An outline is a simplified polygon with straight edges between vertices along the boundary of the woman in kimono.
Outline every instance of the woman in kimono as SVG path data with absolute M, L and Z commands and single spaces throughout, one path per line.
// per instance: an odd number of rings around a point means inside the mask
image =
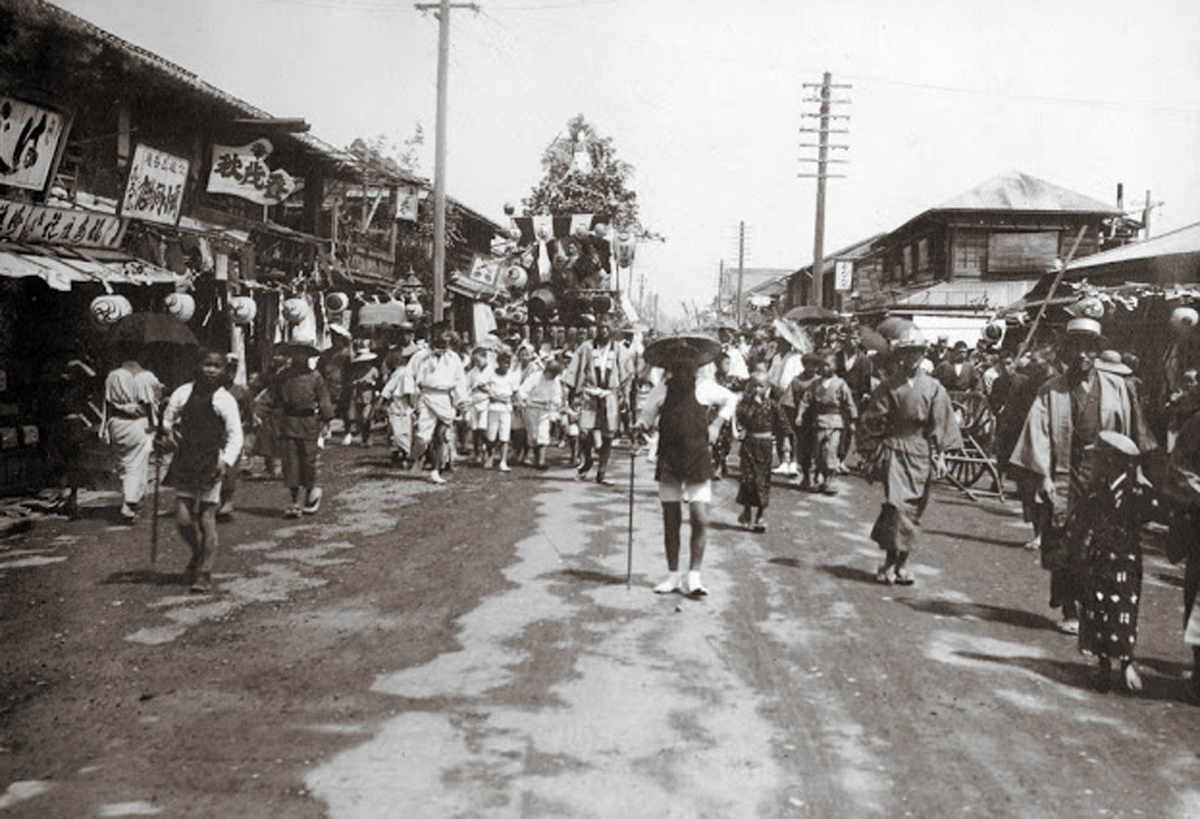
M 763 518 L 770 499 L 775 430 L 783 423 L 791 423 L 786 413 L 774 396 L 768 378 L 767 363 L 760 361 L 755 364 L 736 411 L 736 421 L 742 436 L 740 447 L 739 483 L 737 503 L 744 508 L 738 519 L 743 526 L 759 533 L 766 532 L 766 524 Z
M 156 376 L 140 364 L 133 349 L 123 349 L 121 357 L 123 362 L 108 374 L 105 382 L 102 433 L 105 442 L 112 447 L 118 458 L 118 476 L 122 486 L 123 498 L 120 514 L 122 522 L 131 524 L 137 521 L 139 506 L 146 492 L 149 467 L 163 386 Z
M 933 481 L 946 472 L 942 453 L 962 446 L 960 431 L 947 393 L 942 385 L 923 371 L 921 365 L 927 344 L 923 336 L 915 326 L 906 326 L 892 342 L 892 373 L 874 392 L 863 413 L 860 426 L 864 443 L 875 450 L 878 475 L 884 482 L 884 500 L 870 536 L 886 554 L 885 562 L 876 571 L 876 581 L 886 584 L 910 585 L 915 581 L 905 566 L 914 547 L 920 519 L 928 503 Z

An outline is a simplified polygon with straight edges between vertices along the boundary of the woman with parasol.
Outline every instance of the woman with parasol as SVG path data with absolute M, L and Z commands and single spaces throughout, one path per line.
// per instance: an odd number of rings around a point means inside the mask
M 737 395 L 708 378 L 697 380 L 697 369 L 720 356 L 721 348 L 717 340 L 701 335 L 683 335 L 659 339 L 646 348 L 646 363 L 665 369 L 667 378 L 649 393 L 637 425 L 643 431 L 657 427 L 659 432 L 656 472 L 663 515 L 665 548 L 669 574 L 653 591 L 662 594 L 680 591 L 694 597 L 707 595 L 700 573 L 706 543 L 707 505 L 712 499 L 711 479 L 713 474 L 711 447 L 724 423 L 732 419 L 737 407 Z M 685 583 L 679 568 L 682 518 L 682 506 L 685 502 L 689 508 L 691 529 L 689 569 Z M 706 406 L 719 406 L 717 418 L 709 424 Z

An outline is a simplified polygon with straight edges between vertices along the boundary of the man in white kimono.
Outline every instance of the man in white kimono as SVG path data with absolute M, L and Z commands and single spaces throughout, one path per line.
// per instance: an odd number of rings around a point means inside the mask
M 578 479 L 584 479 L 595 461 L 597 467 L 597 482 L 603 485 L 612 485 L 607 475 L 613 440 L 619 428 L 620 394 L 629 389 L 634 373 L 634 362 L 630 349 L 615 341 L 609 321 L 605 320 L 598 325 L 595 339 L 585 342 L 578 347 L 563 373 L 562 382 L 573 402 L 578 397 L 580 404 L 580 426 L 583 461 L 578 470 Z M 593 450 L 598 450 L 597 457 L 593 460 Z

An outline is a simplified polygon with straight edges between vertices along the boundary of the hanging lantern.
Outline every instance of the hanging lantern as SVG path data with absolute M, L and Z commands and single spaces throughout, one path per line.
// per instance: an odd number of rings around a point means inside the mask
M 493 317 L 497 323 L 508 321 L 509 317 L 507 312 L 504 307 L 500 305 L 493 307 Z
M 111 326 L 127 316 L 131 315 L 133 311 L 130 302 L 124 296 L 112 294 L 95 297 L 90 304 L 90 312 L 96 323 L 102 326 Z
M 518 289 L 523 288 L 527 284 L 528 278 L 525 269 L 517 265 L 512 265 L 505 269 L 503 275 L 503 283 L 511 289 Z
M 601 239 L 607 239 L 609 232 L 609 226 L 605 223 L 600 223 L 594 224 L 593 229 L 595 236 Z
M 164 300 L 164 305 L 167 313 L 175 317 L 184 322 L 188 322 L 193 317 L 195 310 L 195 300 L 189 293 L 170 293 Z
M 618 267 L 627 268 L 632 266 L 635 257 L 636 249 L 636 243 L 632 235 L 628 231 L 623 231 L 618 235 L 617 252 Z
M 419 301 L 414 300 L 407 303 L 405 310 L 407 316 L 410 321 L 415 321 L 421 318 L 424 312 L 423 307 Z
M 348 309 L 349 305 L 349 298 L 346 293 L 337 291 L 326 294 L 324 302 L 326 310 L 332 313 L 341 313 Z
M 1171 326 L 1178 332 L 1183 332 L 1191 328 L 1195 328 L 1200 320 L 1200 315 L 1194 307 L 1181 306 L 1175 308 L 1172 312 L 1170 319 Z
M 283 317 L 288 324 L 294 325 L 302 322 L 312 313 L 306 299 L 295 297 L 285 300 L 282 306 Z
M 528 310 L 536 316 L 543 317 L 548 315 L 555 309 L 557 302 L 553 293 L 547 288 L 540 288 L 532 293 L 529 297 L 529 306 Z
M 1003 339 L 1005 328 L 1003 324 L 999 322 L 992 322 L 985 326 L 983 333 L 985 339 L 989 342 L 993 344 L 999 343 Z
M 229 318 L 233 324 L 243 326 L 251 324 L 255 319 L 257 312 L 257 304 L 251 296 L 237 296 L 229 299 L 228 304 Z
M 506 202 L 503 207 L 505 215 L 509 216 L 513 216 L 516 210 L 515 205 L 511 202 Z
M 525 324 L 528 320 L 528 310 L 524 304 L 520 303 L 512 306 L 509 311 L 509 318 L 512 323 L 521 324 Z
M 1076 306 L 1073 312 L 1075 316 L 1088 318 L 1099 320 L 1103 318 L 1105 313 L 1105 308 L 1103 302 L 1098 298 L 1092 296 L 1082 299 Z

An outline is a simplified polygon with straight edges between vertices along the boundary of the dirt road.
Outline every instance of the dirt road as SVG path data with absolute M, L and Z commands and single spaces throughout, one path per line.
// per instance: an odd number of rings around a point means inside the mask
M 663 570 L 658 512 L 648 466 L 639 464 L 632 591 L 625 587 L 625 490 L 574 482 L 565 469 L 499 475 L 461 467 L 443 489 L 388 470 L 382 451 L 331 450 L 326 508 L 296 524 L 281 519 L 278 484 L 247 482 L 236 521 L 224 527 L 219 596 L 200 600 L 182 593 L 177 577 L 146 573 L 146 523 L 130 533 L 99 518 L 49 524 L 4 542 L 0 557 L 0 807 L 27 816 L 816 816 L 1200 816 L 1200 711 L 1186 702 L 1177 569 L 1149 555 L 1140 642 L 1147 692 L 1140 698 L 1091 691 L 1088 666 L 1045 609 L 1047 579 L 1020 543 L 1028 537 L 1014 511 L 944 493 L 930 512 L 914 588 L 878 587 L 871 576 L 878 555 L 866 537 L 878 502 L 876 491 L 851 478 L 834 499 L 777 490 L 766 536 L 736 529 L 732 482 L 720 486 L 705 581 L 712 594 L 700 601 L 648 591 Z M 187 560 L 173 532 L 161 569 L 177 572 Z

